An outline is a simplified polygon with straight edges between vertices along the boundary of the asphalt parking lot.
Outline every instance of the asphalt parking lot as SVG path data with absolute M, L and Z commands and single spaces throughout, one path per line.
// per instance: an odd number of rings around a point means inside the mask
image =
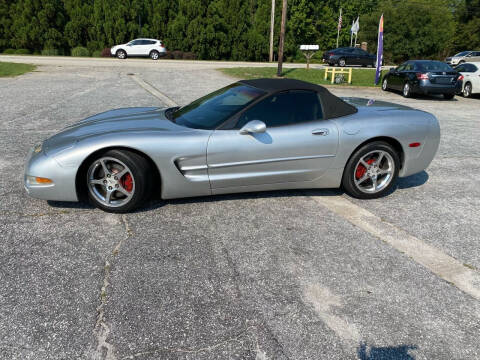
M 150 202 L 146 208 L 132 214 L 120 215 L 108 214 L 86 205 L 42 201 L 29 198 L 23 188 L 23 163 L 29 147 L 68 125 L 87 116 L 114 108 L 134 106 L 163 106 L 164 102 L 144 89 L 134 78 L 141 79 L 180 105 L 234 81 L 214 69 L 234 65 L 206 62 L 93 59 L 31 58 L 41 64 L 35 72 L 15 78 L 0 78 L 0 141 L 2 153 L 0 160 L 0 359 L 393 359 L 480 359 L 480 241 L 480 98 L 447 100 L 425 97 L 410 99 L 375 89 L 333 88 L 335 94 L 393 101 L 434 113 L 440 121 L 443 136 L 438 154 L 428 171 L 400 180 L 397 190 L 385 198 L 369 201 L 354 200 L 336 190 L 284 191 Z M 470 276 L 468 289 L 449 279 L 447 266 L 433 269 L 421 261 L 435 253 L 455 259 Z M 421 247 L 401 252 L 392 240 L 404 236 L 414 237 L 413 245 L 424 244 L 431 253 L 424 253 Z M 355 214 L 370 214 L 379 224 L 360 225 Z M 348 207 L 349 215 L 335 208 L 335 200 Z M 27 61 L 20 57 L 0 57 L 2 61 Z M 386 226 L 401 235 L 391 236 L 385 232 Z

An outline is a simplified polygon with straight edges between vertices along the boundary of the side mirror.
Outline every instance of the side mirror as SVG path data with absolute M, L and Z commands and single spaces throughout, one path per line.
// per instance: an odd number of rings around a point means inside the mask
M 250 121 L 242 127 L 239 131 L 240 134 L 244 135 L 254 133 L 263 133 L 266 131 L 266 127 L 265 123 L 259 120 L 254 120 Z

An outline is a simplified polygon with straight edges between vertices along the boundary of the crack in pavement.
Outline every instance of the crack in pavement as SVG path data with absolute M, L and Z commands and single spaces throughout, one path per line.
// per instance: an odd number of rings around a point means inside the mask
M 97 308 L 97 319 L 94 330 L 97 341 L 97 347 L 94 359 L 97 360 L 116 360 L 114 345 L 107 341 L 111 331 L 105 318 L 105 308 L 107 304 L 108 288 L 110 285 L 110 277 L 112 265 L 121 248 L 123 242 L 134 236 L 125 214 L 121 215 L 121 222 L 123 223 L 125 230 L 125 237 L 121 238 L 114 248 L 111 254 L 107 255 L 105 259 L 103 283 L 100 294 L 100 304 Z
M 150 355 L 160 352 L 180 353 L 184 353 L 195 354 L 203 352 L 209 352 L 229 343 L 232 342 L 240 341 L 239 339 L 246 334 L 248 335 L 248 331 L 253 328 L 258 330 L 258 325 L 252 325 L 248 326 L 233 336 L 211 345 L 197 348 L 176 348 L 160 347 L 151 349 L 146 351 L 134 353 L 125 357 L 122 357 L 121 360 L 126 359 L 134 359 L 139 356 Z M 257 340 L 257 348 L 258 346 L 258 338 Z M 263 352 L 260 354 L 263 355 Z

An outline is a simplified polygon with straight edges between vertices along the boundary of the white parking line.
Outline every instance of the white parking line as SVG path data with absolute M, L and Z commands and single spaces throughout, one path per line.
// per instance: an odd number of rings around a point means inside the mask
M 151 94 L 156 97 L 163 102 L 166 106 L 171 107 L 179 106 L 178 105 L 178 104 L 166 95 L 161 92 L 157 89 L 136 75 L 129 76 L 143 88 Z
M 361 229 L 371 234 L 390 245 L 397 250 L 407 255 L 415 261 L 428 269 L 433 273 L 443 279 L 451 283 L 465 293 L 470 295 L 480 301 L 480 274 L 476 271 L 467 267 L 457 260 L 438 249 L 411 235 L 405 231 L 383 220 L 379 217 L 342 197 L 338 196 L 312 196 L 317 202 Z

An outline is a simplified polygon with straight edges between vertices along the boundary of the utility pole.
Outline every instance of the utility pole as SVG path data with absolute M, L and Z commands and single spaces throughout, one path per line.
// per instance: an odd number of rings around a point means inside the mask
M 283 54 L 284 48 L 285 28 L 286 24 L 287 8 L 287 0 L 283 0 L 282 9 L 281 27 L 280 32 L 280 37 L 278 53 L 278 61 L 277 76 L 280 77 L 282 76 Z
M 272 62 L 273 62 L 273 49 L 274 31 L 275 11 L 275 0 L 272 0 L 271 17 L 270 37 L 270 48 L 269 61 Z

